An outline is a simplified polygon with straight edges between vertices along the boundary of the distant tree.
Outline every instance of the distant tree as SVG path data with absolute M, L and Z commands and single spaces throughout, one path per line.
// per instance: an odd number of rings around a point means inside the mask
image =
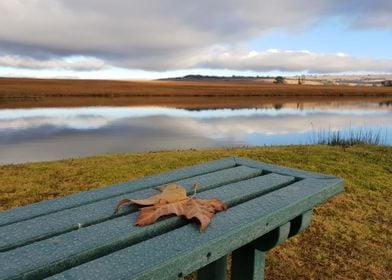
M 382 86 L 388 87 L 392 87 L 392 80 L 386 80 L 381 82 Z
M 283 105 L 281 104 L 274 104 L 274 106 L 275 110 L 279 110 L 283 108 Z
M 275 80 L 274 83 L 278 84 L 282 84 L 285 83 L 285 78 L 282 76 L 278 76 L 276 78 L 275 76 Z

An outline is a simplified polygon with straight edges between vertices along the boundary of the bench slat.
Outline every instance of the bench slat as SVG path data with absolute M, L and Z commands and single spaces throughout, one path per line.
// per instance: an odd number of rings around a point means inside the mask
M 306 171 L 298 169 L 279 166 L 261 162 L 240 158 L 234 158 L 237 164 L 250 167 L 263 169 L 263 170 L 279 174 L 287 175 L 292 176 L 299 178 L 310 178 L 327 179 L 331 179 L 336 178 L 336 177 L 314 172 Z
M 125 279 L 131 275 L 133 279 L 165 279 L 174 277 L 180 273 L 185 275 L 194 271 L 265 234 L 274 228 L 286 222 L 343 190 L 342 180 L 338 179 L 319 180 L 315 179 L 306 179 L 229 209 L 227 212 L 221 212 L 216 215 L 207 231 L 201 235 L 194 224 L 190 224 L 111 254 L 53 276 L 47 279 Z
M 114 217 L 113 213 L 115 206 L 119 201 L 132 195 L 132 198 L 137 199 L 145 198 L 152 195 L 159 193 L 156 189 L 151 188 L 146 190 L 142 190 L 118 196 L 92 203 L 42 216 L 16 223 L 0 227 L 0 252 L 8 250 L 36 241 L 40 240 L 96 223 L 101 222 Z M 226 184 L 254 177 L 261 174 L 262 170 L 241 166 L 227 169 L 178 181 L 178 183 L 186 187 L 189 193 L 193 192 L 193 183 L 200 182 L 199 191 L 203 191 Z M 128 207 L 128 213 L 137 209 Z M 20 228 L 26 229 L 21 232 Z
M 32 204 L 22 207 L 0 212 L 0 226 L 9 224 L 33 218 L 57 211 L 71 208 L 116 196 L 133 191 L 144 189 L 196 176 L 232 167 L 234 167 L 236 164 L 233 158 L 228 158 L 219 160 L 180 169 L 174 171 L 166 172 L 136 180 L 113 185 L 108 187 L 92 190 L 51 200 Z
M 4 271 L 0 272 L 0 279 L 7 279 L 9 278 L 16 279 L 24 277 L 34 279 L 50 275 L 76 265 L 131 245 L 154 236 L 174 229 L 186 223 L 183 219 L 176 217 L 167 218 L 147 227 L 137 227 L 133 226 L 139 213 L 133 213 L 129 215 L 124 216 L 98 224 L 41 241 L 3 253 L 0 262 L 0 267 L 7 267 Z M 216 197 L 226 202 L 229 206 L 233 206 L 284 186 L 294 182 L 294 177 L 278 175 L 279 174 L 268 174 L 206 191 L 197 195 L 201 198 L 211 198 Z
M 128 278 L 137 279 L 166 279 L 175 277 L 181 273 L 185 275 L 194 271 L 220 258 L 234 250 L 252 241 L 280 225 L 288 221 L 333 196 L 343 191 L 343 183 L 341 179 L 306 179 L 301 181 L 241 204 L 226 211 L 216 214 L 209 227 L 204 233 L 200 234 L 194 224 L 189 224 L 169 232 L 84 264 L 50 277 L 49 279 L 122 279 Z

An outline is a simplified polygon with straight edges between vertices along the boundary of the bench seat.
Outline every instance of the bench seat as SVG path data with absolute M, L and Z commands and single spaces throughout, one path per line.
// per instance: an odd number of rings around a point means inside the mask
M 2 212 L 0 220 L 3 224 L 0 228 L 0 279 L 93 279 L 176 279 L 197 270 L 199 279 L 225 279 L 226 256 L 232 252 L 232 279 L 262 279 L 265 252 L 306 228 L 310 222 L 312 208 L 343 191 L 343 182 L 340 178 L 267 164 L 238 158 L 227 158 L 112 186 Z M 186 188 L 188 193 L 192 193 L 192 187 L 195 182 L 199 183 L 198 198 L 218 198 L 228 204 L 228 210 L 216 214 L 205 232 L 199 234 L 198 225 L 179 217 L 162 218 L 157 223 L 144 227 L 133 226 L 138 214 L 134 206 L 124 206 L 118 216 L 113 214 L 116 203 L 124 198 L 144 198 L 157 193 L 156 187 L 174 181 Z

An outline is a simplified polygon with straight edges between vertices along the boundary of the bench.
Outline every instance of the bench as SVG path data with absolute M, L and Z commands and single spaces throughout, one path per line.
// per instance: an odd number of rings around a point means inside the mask
M 0 213 L 0 279 L 177 279 L 197 270 L 198 279 L 226 279 L 227 255 L 232 254 L 231 269 L 231 279 L 263 279 L 265 258 L 265 252 L 307 228 L 312 217 L 312 208 L 343 191 L 343 182 L 340 178 L 238 158 L 227 158 L 115 185 L 25 206 Z M 198 225 L 179 217 L 167 217 L 150 226 L 140 227 L 134 225 L 138 214 L 135 205 L 124 205 L 118 215 L 113 214 L 116 203 L 125 198 L 142 199 L 158 193 L 156 187 L 175 181 L 186 188 L 190 195 L 193 191 L 193 183 L 198 182 L 198 198 L 218 198 L 228 204 L 228 210 L 216 214 L 205 232 L 199 233 Z

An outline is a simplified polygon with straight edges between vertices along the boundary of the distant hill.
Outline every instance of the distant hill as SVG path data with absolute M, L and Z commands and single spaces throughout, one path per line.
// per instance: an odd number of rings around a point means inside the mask
M 269 82 L 273 81 L 275 77 L 271 76 L 238 76 L 234 75 L 232 76 L 228 76 L 200 75 L 194 74 L 192 75 L 188 75 L 181 77 L 176 77 L 160 79 L 161 80 L 182 81 L 262 81 Z
M 336 85 L 359 86 L 390 86 L 392 83 L 392 74 L 370 74 L 356 75 L 306 75 L 284 76 L 284 84 L 318 85 Z M 174 81 L 209 81 L 214 82 L 221 81 L 244 82 L 274 83 L 276 78 L 275 76 L 221 76 L 199 75 L 196 74 L 192 75 L 188 75 L 181 77 L 177 77 L 161 79 L 159 80 Z

